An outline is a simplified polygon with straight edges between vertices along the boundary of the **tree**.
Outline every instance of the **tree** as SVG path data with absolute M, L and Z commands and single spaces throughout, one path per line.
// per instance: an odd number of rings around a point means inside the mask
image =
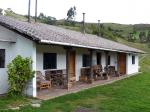
M 43 23 L 44 23 L 52 25 L 56 24 L 56 18 L 54 17 L 44 15 L 44 13 L 40 13 L 38 17 L 39 20 Z
M 150 31 L 148 31 L 147 40 L 148 43 L 150 43 Z
M 5 11 L 5 15 L 8 16 L 13 16 L 11 15 L 16 13 L 14 12 L 13 12 L 11 8 L 7 8 Z
M 146 40 L 146 33 L 144 32 L 140 32 L 139 37 L 141 43 L 145 42 Z
M 3 10 L 4 9 L 0 8 L 0 15 L 3 15 Z
M 76 14 L 76 7 L 74 7 L 76 6 L 72 7 L 68 10 L 67 15 L 67 20 L 73 20 L 75 18 Z
M 45 17 L 44 13 L 41 12 L 38 17 L 40 19 L 44 19 Z

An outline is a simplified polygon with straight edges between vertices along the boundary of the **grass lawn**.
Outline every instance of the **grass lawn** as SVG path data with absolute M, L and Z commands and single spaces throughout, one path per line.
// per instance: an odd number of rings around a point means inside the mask
M 23 112 L 73 112 L 78 108 L 86 108 L 90 110 L 92 110 L 92 112 L 150 112 L 150 73 L 145 72 L 133 77 L 116 82 L 112 84 L 99 87 L 97 87 L 83 91 L 82 91 L 78 93 L 67 95 L 50 100 L 44 101 L 43 100 L 42 104 L 40 108 L 34 108 L 30 106 L 23 107 L 20 111 Z M 7 102 L 8 101 L 4 102 L 7 103 Z
M 142 44 L 132 44 L 132 46 L 143 49 L 144 50 L 148 52 L 148 54 L 144 56 L 141 56 L 140 60 L 141 70 L 144 72 L 140 74 L 135 76 L 130 77 L 130 78 L 115 82 L 115 83 L 94 88 L 86 90 L 76 93 L 63 96 L 51 100 L 43 101 L 42 100 L 41 107 L 39 108 L 34 108 L 30 106 L 25 106 L 20 109 L 21 110 L 16 110 L 14 111 L 27 112 L 83 112 L 81 111 L 77 111 L 75 110 L 86 109 L 91 111 L 84 111 L 87 112 L 150 112 L 150 60 L 150 50 L 146 45 Z M 11 98 L 5 97 L 7 98 L 1 98 L 0 101 L 0 109 L 5 109 L 9 107 L 10 106 L 15 106 L 26 103 L 29 103 L 28 99 L 20 97 L 18 98 Z M 129 44 L 131 44 L 131 43 L 126 43 L 124 40 L 124 43 Z

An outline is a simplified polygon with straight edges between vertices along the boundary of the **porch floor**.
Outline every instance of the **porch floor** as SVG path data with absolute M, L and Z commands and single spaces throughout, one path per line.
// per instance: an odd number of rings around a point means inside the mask
M 46 100 L 61 96 L 65 95 L 66 94 L 74 93 L 87 89 L 98 86 L 103 85 L 109 84 L 122 79 L 129 77 L 129 75 L 122 75 L 124 76 L 116 77 L 112 77 L 107 80 L 101 80 L 95 81 L 91 84 L 88 84 L 84 82 L 77 82 L 73 87 L 68 90 L 69 89 L 60 89 L 52 88 L 48 90 L 49 89 L 38 90 L 37 93 L 37 98 L 39 99 Z

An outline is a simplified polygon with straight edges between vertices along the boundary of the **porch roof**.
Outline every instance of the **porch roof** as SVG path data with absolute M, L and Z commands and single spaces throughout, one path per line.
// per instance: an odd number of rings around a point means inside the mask
M 129 52 L 136 53 L 145 53 L 145 52 L 138 49 L 133 48 L 123 44 L 116 42 L 94 35 L 88 34 L 84 34 L 80 32 L 70 30 L 62 28 L 56 26 L 48 25 L 40 23 L 30 23 L 22 21 L 17 20 L 9 17 L 4 16 L 0 16 L 0 24 L 12 30 L 27 36 L 31 39 L 37 42 L 41 43 L 52 44 L 68 46 L 79 47 L 94 49 L 98 49 L 112 51 L 124 52 L 131 53 Z

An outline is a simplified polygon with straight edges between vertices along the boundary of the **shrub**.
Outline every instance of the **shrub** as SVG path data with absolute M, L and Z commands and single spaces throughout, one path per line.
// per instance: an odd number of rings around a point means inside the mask
M 8 95 L 12 96 L 16 95 L 14 96 L 18 95 L 22 95 L 24 89 L 28 81 L 32 78 L 33 78 L 35 72 L 33 71 L 32 70 L 32 66 L 31 68 L 32 62 L 33 61 L 29 58 L 24 58 L 19 55 L 14 59 L 13 59 L 11 63 L 7 66 L 8 68 L 8 74 L 9 88 Z

